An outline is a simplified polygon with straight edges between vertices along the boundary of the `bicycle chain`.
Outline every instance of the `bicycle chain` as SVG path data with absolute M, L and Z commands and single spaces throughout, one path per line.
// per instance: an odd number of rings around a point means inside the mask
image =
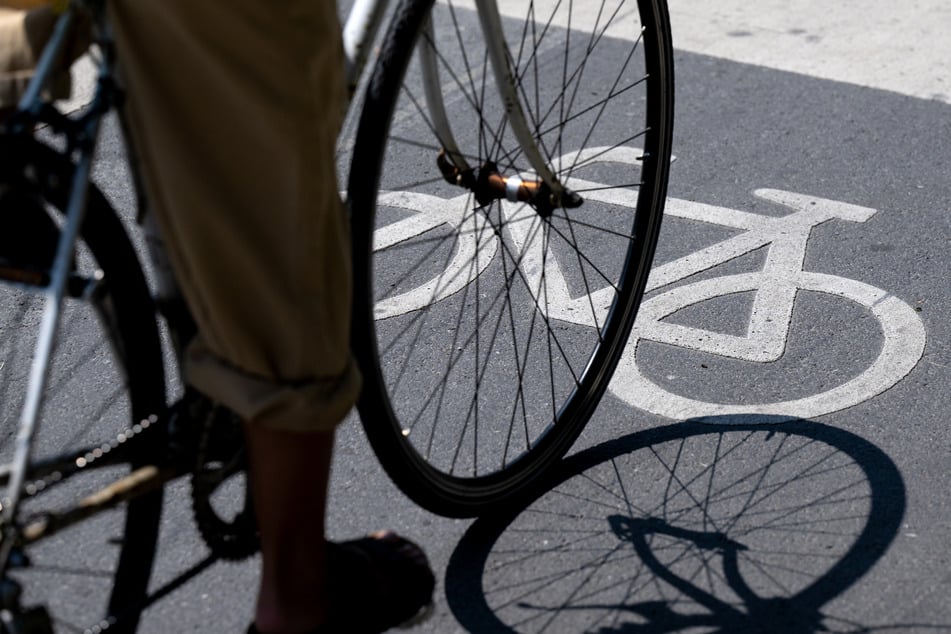
M 151 428 L 155 428 L 160 418 L 153 414 L 135 425 L 117 434 L 115 438 L 102 444 L 98 447 L 87 451 L 84 455 L 76 457 L 73 463 L 69 469 L 58 469 L 43 477 L 32 480 L 24 485 L 24 491 L 25 497 L 33 497 L 49 487 L 72 475 L 94 466 L 97 462 L 107 457 L 114 457 L 116 452 L 121 448 L 128 447 L 130 442 L 139 443 L 146 432 Z
M 32 497 L 67 478 L 95 466 L 107 458 L 116 460 L 117 452 L 130 450 L 132 445 L 140 443 L 163 421 L 169 425 L 169 451 L 166 457 L 169 464 L 178 464 L 182 474 L 191 473 L 191 502 L 193 516 L 200 535 L 216 557 L 233 561 L 245 559 L 258 551 L 257 529 L 247 492 L 245 506 L 230 520 L 222 518 L 212 504 L 211 497 L 222 483 L 247 469 L 242 430 L 236 415 L 196 393 L 188 393 L 167 415 L 165 421 L 153 415 L 76 458 L 69 467 L 55 470 L 41 478 L 33 479 L 24 486 L 25 497 Z

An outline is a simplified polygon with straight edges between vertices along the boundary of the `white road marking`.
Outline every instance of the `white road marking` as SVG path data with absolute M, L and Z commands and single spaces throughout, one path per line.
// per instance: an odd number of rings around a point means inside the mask
M 746 422 L 741 415 L 750 414 L 774 416 L 773 422 L 803 418 L 813 418 L 851 407 L 873 398 L 895 385 L 915 367 L 924 352 L 925 330 L 919 317 L 910 306 L 883 290 L 855 280 L 820 273 L 800 272 L 793 281 L 796 288 L 833 295 L 854 301 L 870 310 L 881 326 L 884 340 L 880 353 L 871 366 L 850 380 L 828 391 L 802 398 L 772 403 L 726 404 L 701 401 L 667 391 L 650 380 L 637 367 L 636 352 L 641 340 L 664 341 L 683 348 L 700 350 L 729 357 L 762 362 L 774 354 L 756 355 L 755 337 L 744 338 L 654 321 L 659 316 L 664 317 L 685 307 L 719 296 L 748 291 L 759 291 L 763 280 L 761 272 L 715 278 L 684 286 L 645 303 L 641 310 L 649 316 L 641 321 L 641 316 L 610 387 L 613 394 L 630 405 L 677 420 L 715 418 L 718 423 L 728 422 L 730 415 L 738 416 L 734 422 Z M 785 348 L 784 337 L 778 343 Z M 779 325 L 788 330 L 788 323 Z
M 711 2 L 700 0 L 669 0 L 673 38 L 675 49 L 821 78 L 897 92 L 905 95 L 951 103 L 951 5 L 944 0 L 918 0 L 908 3 L 885 0 L 866 0 L 862 2 L 829 2 L 822 0 L 761 0 L 757 2 L 726 0 Z
M 441 272 L 429 280 L 408 291 L 377 301 L 374 307 L 374 318 L 383 319 L 415 310 L 445 298 L 459 291 L 479 276 L 494 258 L 498 244 L 484 215 L 473 211 L 467 203 L 469 197 L 465 195 L 451 201 L 425 194 L 404 192 L 386 192 L 380 194 L 379 205 L 417 212 L 410 216 L 374 232 L 374 250 L 385 249 L 430 231 L 444 224 L 454 229 L 453 254 Z
M 71 76 L 72 86 L 70 98 L 65 100 L 58 101 L 56 105 L 59 110 L 65 113 L 70 113 L 80 109 L 91 101 L 93 96 L 95 87 L 96 67 L 91 57 L 87 54 L 79 58 L 73 65 L 71 69 Z
M 807 242 L 813 228 L 834 219 L 863 223 L 877 213 L 875 209 L 776 189 L 761 189 L 753 193 L 758 197 L 789 208 L 793 213 L 775 217 L 678 199 L 668 199 L 666 215 L 740 229 L 742 233 L 653 269 L 647 290 L 657 290 L 761 248 L 768 247 L 767 259 L 761 271 L 712 278 L 680 286 L 649 299 L 642 305 L 627 349 L 610 386 L 612 393 L 631 405 L 673 419 L 752 414 L 771 415 L 775 421 L 792 418 L 813 418 L 859 404 L 892 387 L 915 367 L 923 354 L 926 335 L 921 319 L 909 305 L 879 288 L 858 281 L 823 273 L 802 271 Z M 736 405 L 704 402 L 667 391 L 642 374 L 636 363 L 638 343 L 650 341 L 754 363 L 775 362 L 784 356 L 797 293 L 800 289 L 828 294 L 856 302 L 869 310 L 880 324 L 884 343 L 873 365 L 840 385 L 816 395 L 773 403 Z M 377 318 L 404 314 L 459 292 L 486 268 L 497 252 L 498 235 L 489 230 L 481 213 L 473 223 L 467 194 L 447 200 L 432 196 L 388 193 L 382 197 L 386 205 L 417 213 L 375 231 L 375 249 L 401 244 L 445 224 L 456 232 L 451 261 L 434 279 L 376 304 Z M 537 308 L 552 318 L 593 328 L 602 323 L 614 295 L 610 286 L 579 297 L 572 297 L 557 258 L 547 250 L 529 206 L 502 202 L 502 209 L 512 252 L 518 254 L 524 282 L 538 300 Z M 738 336 L 667 322 L 663 319 L 681 309 L 717 297 L 753 291 L 756 295 L 745 335 Z M 641 150 L 592 148 L 587 151 L 601 161 L 635 164 Z M 634 206 L 636 199 L 594 187 L 595 183 L 581 183 L 581 188 L 616 205 Z
M 675 49 L 814 77 L 887 90 L 911 96 L 951 103 L 951 5 L 944 0 L 917 0 L 911 4 L 890 0 L 866 0 L 862 2 L 828 2 L 824 0 L 762 0 L 755 2 L 740 0 L 668 0 Z M 591 32 L 597 19 L 600 0 L 582 0 L 573 4 L 572 29 Z M 499 8 L 504 17 L 525 20 L 527 0 L 499 0 Z M 618 19 L 606 33 L 612 37 L 635 39 L 637 35 L 627 22 Z M 543 9 L 557 5 L 557 0 L 535 1 L 536 15 L 546 15 Z M 618 16 L 630 14 L 635 2 L 627 0 Z M 474 1 L 468 0 L 454 5 L 474 8 Z M 556 20 L 555 25 L 564 28 L 567 24 Z M 558 18 L 568 14 L 560 8 Z
M 848 408 L 872 398 L 896 384 L 916 366 L 924 351 L 926 336 L 922 320 L 909 305 L 883 290 L 855 280 L 801 270 L 810 229 L 833 218 L 864 222 L 876 212 L 872 209 L 778 190 L 758 190 L 755 195 L 797 210 L 792 214 L 777 218 L 671 199 L 666 214 L 743 229 L 747 232 L 654 269 L 648 287 L 655 290 L 769 244 L 770 248 L 763 271 L 708 279 L 681 286 L 646 301 L 642 304 L 630 341 L 610 387 L 613 395 L 634 406 L 674 419 L 716 417 L 721 424 L 730 415 L 759 414 L 777 417 L 772 422 L 798 418 L 811 418 Z M 809 397 L 773 403 L 736 405 L 700 401 L 669 392 L 641 374 L 636 358 L 638 344 L 645 340 L 751 362 L 765 363 L 779 360 L 784 355 L 796 294 L 799 289 L 829 294 L 854 301 L 869 309 L 879 322 L 885 342 L 874 363 L 856 377 L 832 389 Z M 713 298 L 754 290 L 756 294 L 746 335 L 737 336 L 661 321 L 678 310 Z

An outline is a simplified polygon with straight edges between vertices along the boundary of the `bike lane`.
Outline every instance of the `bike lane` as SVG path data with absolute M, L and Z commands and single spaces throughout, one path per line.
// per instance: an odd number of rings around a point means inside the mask
M 684 631 L 712 627 L 718 631 L 943 631 L 951 629 L 947 548 L 951 540 L 951 440 L 946 429 L 951 365 L 951 287 L 947 279 L 951 226 L 949 181 L 951 116 L 938 59 L 930 70 L 933 93 L 918 74 L 909 88 L 898 71 L 877 75 L 871 70 L 882 51 L 832 50 L 830 62 L 787 46 L 785 56 L 749 58 L 740 47 L 705 56 L 703 42 L 678 47 L 676 139 L 669 208 L 658 249 L 655 279 L 611 390 L 552 487 L 508 517 L 479 520 L 452 549 L 444 589 L 451 609 L 421 631 Z M 777 19 L 802 29 L 788 12 L 766 21 L 729 4 L 718 8 L 731 18 L 716 35 L 740 41 L 756 36 L 760 48 L 810 33 L 774 33 Z M 930 51 L 913 45 L 916 32 L 907 24 L 892 24 L 894 40 L 908 44 L 908 68 L 921 68 Z M 729 248 L 755 224 L 779 244 L 797 244 L 780 256 L 766 240 Z M 820 222 L 788 222 L 818 204 L 834 211 Z M 821 36 L 834 41 L 844 19 L 827 23 Z M 867 22 L 853 17 L 860 31 L 885 18 L 871 9 Z M 678 30 L 678 3 L 673 3 L 674 35 Z M 703 23 L 703 8 L 689 26 Z
M 649 519 L 662 515 L 666 531 L 677 525 L 746 544 L 746 579 L 762 575 L 754 586 L 760 595 L 796 596 L 796 578 L 824 579 L 806 563 L 836 550 L 822 536 L 860 533 L 844 521 L 851 513 L 882 525 L 890 521 L 869 509 L 875 502 L 900 511 L 881 557 L 822 601 L 823 624 L 833 631 L 854 631 L 863 627 L 900 631 L 942 631 L 951 627 L 947 549 L 951 539 L 951 511 L 948 500 L 951 442 L 946 428 L 951 350 L 947 316 L 951 303 L 947 255 L 951 240 L 948 134 L 951 108 L 945 103 L 682 52 L 677 58 L 677 137 L 670 189 L 671 213 L 665 218 L 655 272 L 692 273 L 650 292 L 610 393 L 583 440 L 593 446 L 628 432 L 696 418 L 715 424 L 706 443 L 681 439 L 675 449 L 662 443 L 634 444 L 628 462 L 615 461 L 622 475 L 599 481 L 627 503 L 643 498 L 632 492 L 643 486 L 662 499 L 667 514 L 650 506 Z M 760 433 L 745 427 L 731 432 L 727 424 L 771 424 L 798 417 L 856 435 L 850 446 L 868 441 L 894 461 L 896 477 L 879 490 L 866 479 L 867 488 L 857 494 L 845 472 L 827 479 L 791 470 L 777 490 L 750 465 L 771 455 L 764 433 L 762 448 L 743 459 L 723 457 L 713 447 L 741 445 L 737 437 Z M 870 210 L 866 218 L 834 218 L 811 227 L 800 254 L 785 259 L 786 269 L 764 290 L 774 253 L 769 246 L 737 251 L 725 261 L 689 270 L 685 263 L 742 235 L 748 227 L 719 225 L 717 213 L 780 220 L 773 235 L 790 237 L 781 225 L 798 211 L 762 195 L 763 189 Z M 594 580 L 620 572 L 606 562 L 582 582 L 574 575 L 570 587 L 588 597 L 589 623 L 645 626 L 647 631 L 672 615 L 638 613 L 633 607 L 650 600 L 711 608 L 660 570 L 647 566 L 662 590 L 648 591 L 630 574 L 631 592 L 608 600 L 611 584 Z M 681 576 L 751 615 L 755 603 L 737 598 L 738 588 L 724 580 L 723 556 L 684 547 L 685 539 L 656 540 L 654 548 L 679 548 Z M 739 482 L 758 500 L 745 510 L 762 518 L 744 525 L 744 507 L 722 508 Z M 591 495 L 589 469 L 564 485 L 574 501 Z M 779 517 L 791 520 L 758 543 L 753 535 Z M 789 619 L 788 631 L 817 631 L 817 625 Z M 722 614 L 712 622 L 728 630 L 740 626 Z M 594 597 L 615 608 L 594 616 Z M 802 273 L 784 293 L 782 283 L 801 266 Z M 567 506 L 565 489 L 555 489 L 548 502 L 558 497 Z M 798 485 L 824 492 L 824 496 L 797 492 Z M 781 606 L 774 605 L 772 618 L 783 624 Z M 534 618 L 524 609 L 506 618 Z M 601 517 L 589 504 L 581 514 Z M 530 525 L 531 507 L 519 517 Z M 778 458 L 773 472 L 782 472 L 784 460 Z M 515 522 L 510 531 L 532 528 Z M 652 477 L 668 484 L 659 491 Z M 637 511 L 624 516 L 645 521 Z M 503 537 L 496 548 L 512 547 Z M 721 580 L 703 584 L 704 575 Z M 779 563 L 791 551 L 797 558 Z M 545 508 L 544 497 L 531 508 Z
M 658 248 L 657 270 L 741 235 L 746 230 L 691 218 L 687 210 L 781 220 L 797 211 L 756 194 L 765 190 L 830 202 L 835 208 L 868 209 L 863 220 L 836 218 L 810 226 L 799 267 L 814 278 L 798 280 L 778 352 L 754 359 L 671 343 L 641 320 L 615 383 L 552 488 L 510 517 L 468 522 L 433 517 L 403 498 L 381 472 L 356 423 L 341 429 L 332 488 L 330 534 L 343 540 L 380 526 L 398 529 L 425 544 L 440 577 L 435 616 L 412 631 L 667 631 L 709 627 L 735 632 L 743 626 L 734 613 L 752 614 L 778 631 L 819 631 L 813 620 L 782 620 L 783 609 L 820 615 L 830 631 L 940 631 L 951 628 L 947 547 L 951 542 L 951 442 L 945 426 L 951 400 L 947 387 L 951 365 L 951 286 L 947 281 L 950 229 L 951 105 L 896 92 L 894 83 L 843 84 L 871 58 L 852 49 L 833 56 L 840 69 L 819 79 L 795 72 L 815 69 L 794 66 L 803 53 L 787 47 L 781 61 L 794 65 L 777 71 L 776 59 L 744 64 L 745 54 L 688 42 L 684 13 L 703 30 L 704 12 L 682 2 L 672 6 L 677 60 L 676 161 L 671 168 L 671 207 Z M 756 307 L 762 273 L 769 258 L 765 244 L 649 292 L 642 317 L 656 307 L 658 324 L 711 333 L 709 340 L 758 342 L 748 329 L 761 313 L 762 340 L 775 347 L 770 310 L 790 296 L 779 292 L 762 310 Z M 146 631 L 235 631 L 248 621 L 255 565 L 219 565 L 152 608 Z M 777 422 L 769 404 L 806 401 L 864 375 L 878 361 L 889 338 L 874 310 L 885 302 L 898 302 L 906 330 L 891 337 L 902 369 L 882 373 L 891 383 L 823 413 L 788 405 L 779 415 L 808 417 L 806 424 L 757 426 Z M 706 31 L 708 40 L 755 41 L 768 50 L 777 18 L 762 27 L 746 25 L 760 16 L 720 4 L 731 20 L 719 31 Z M 656 386 L 698 404 L 700 411 L 668 411 L 669 397 L 655 407 L 624 380 L 631 367 Z M 740 427 L 683 424 L 686 417 L 722 414 L 723 403 L 748 409 Z M 179 564 L 203 549 L 199 542 L 169 542 L 160 576 L 173 575 Z M 190 522 L 189 513 L 170 509 L 167 521 L 181 533 Z M 827 292 L 830 279 L 847 281 L 841 294 Z M 881 33 L 907 38 L 907 31 L 895 25 Z M 689 615 L 703 610 L 715 616 L 708 623 Z M 829 23 L 822 37 L 836 40 L 835 23 Z M 809 33 L 785 33 L 781 40 L 806 39 Z

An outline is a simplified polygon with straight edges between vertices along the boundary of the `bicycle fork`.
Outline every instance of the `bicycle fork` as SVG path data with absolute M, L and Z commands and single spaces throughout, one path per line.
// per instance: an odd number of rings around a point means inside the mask
M 499 172 L 498 166 L 490 161 L 475 167 L 469 164 L 454 137 L 444 106 L 434 47 L 435 37 L 431 19 L 427 18 L 417 50 L 420 58 L 425 100 L 437 136 L 442 146 L 437 158 L 437 164 L 446 181 L 472 191 L 478 203 L 484 205 L 494 200 L 506 199 L 512 202 L 528 202 L 541 217 L 549 217 L 555 208 L 576 208 L 582 206 L 583 198 L 560 182 L 541 153 L 533 137 L 518 95 L 511 57 L 503 36 L 502 24 L 496 0 L 476 0 L 477 11 L 496 85 L 504 107 L 506 119 L 521 149 L 538 178 L 523 181 L 518 175 L 505 176 Z

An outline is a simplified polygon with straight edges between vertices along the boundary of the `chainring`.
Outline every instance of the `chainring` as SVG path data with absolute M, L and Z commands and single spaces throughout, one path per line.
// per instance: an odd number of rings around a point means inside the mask
M 191 480 L 192 509 L 199 532 L 214 555 L 224 560 L 239 560 L 253 555 L 259 548 L 258 533 L 249 488 L 250 483 L 247 474 L 247 459 L 240 419 L 228 409 L 199 396 L 199 402 L 193 403 L 189 415 L 191 424 L 200 424 L 201 428 Z M 227 491 L 222 491 L 216 500 L 215 494 L 223 487 L 227 487 Z M 225 516 L 221 510 L 222 505 L 229 507 Z

